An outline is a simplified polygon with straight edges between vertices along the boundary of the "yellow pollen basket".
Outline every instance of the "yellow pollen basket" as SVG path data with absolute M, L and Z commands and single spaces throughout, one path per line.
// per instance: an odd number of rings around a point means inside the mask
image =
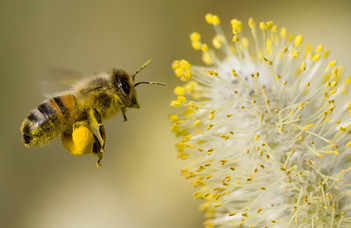
M 93 133 L 87 128 L 83 126 L 77 127 L 79 128 L 74 129 L 72 135 L 67 134 L 63 134 L 61 138 L 62 142 L 62 143 L 67 150 L 71 152 L 71 154 L 76 155 L 81 155 L 88 154 L 92 153 L 93 148 L 94 138 Z

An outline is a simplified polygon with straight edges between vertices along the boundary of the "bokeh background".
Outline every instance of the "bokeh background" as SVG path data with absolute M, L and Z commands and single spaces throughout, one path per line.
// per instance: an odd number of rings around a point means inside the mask
M 272 20 L 294 34 L 303 34 L 306 41 L 324 45 L 331 50 L 331 57 L 346 66 L 346 72 L 350 72 L 351 1 L 284 1 L 212 0 L 192 1 L 186 0 L 170 1 L 160 0 L 98 1 L 78 0 L 74 1 L 34 0 L 28 1 L 0 0 L 0 81 L 1 122 L 0 141 L 0 228 L 74 228 L 78 227 L 91 228 L 101 227 L 108 228 L 122 227 L 131 228 L 185 227 L 197 228 L 202 227 L 203 216 L 198 210 L 198 201 L 192 198 L 193 189 L 180 174 L 180 170 L 186 163 L 176 158 L 175 137 L 170 131 L 170 121 L 166 118 L 172 110 L 168 103 L 174 98 L 172 91 L 174 86 L 180 83 L 173 74 L 170 65 L 174 59 L 185 58 L 191 62 L 200 64 L 200 54 L 192 49 L 188 38 L 191 31 L 199 31 L 208 42 L 215 33 L 204 21 L 204 15 L 209 12 L 219 14 L 223 28 L 230 35 L 230 19 L 237 18 L 245 22 L 252 16 L 256 22 Z M 102 168 L 95 168 L 96 157 L 91 156 L 75 157 L 66 152 L 58 139 L 44 148 L 28 149 L 23 146 L 19 129 L 21 122 L 44 98 L 39 85 L 48 75 L 49 69 L 53 67 L 74 70 L 85 73 L 109 71 L 114 67 L 122 67 L 132 73 L 149 58 L 154 62 L 137 77 L 141 80 L 161 81 L 167 83 L 167 87 L 147 86 L 137 87 L 141 110 L 129 110 L 127 114 L 129 121 L 124 123 L 121 114 L 106 122 L 107 146 Z

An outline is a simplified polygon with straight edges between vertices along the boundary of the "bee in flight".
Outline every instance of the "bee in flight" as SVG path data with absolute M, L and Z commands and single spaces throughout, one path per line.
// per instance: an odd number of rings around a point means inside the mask
M 127 121 L 126 112 L 128 108 L 139 108 L 135 87 L 141 84 L 148 84 L 165 85 L 164 83 L 156 82 L 139 82 L 135 83 L 135 76 L 143 69 L 151 63 L 151 59 L 143 65 L 132 75 L 130 75 L 122 69 L 114 69 L 111 74 L 102 73 L 83 79 L 72 85 L 72 89 L 52 98 L 41 104 L 28 115 L 21 125 L 21 131 L 24 143 L 26 147 L 32 147 L 45 145 L 51 140 L 57 137 L 61 137 L 63 146 L 74 155 L 92 154 L 98 157 L 97 166 L 101 166 L 104 151 L 106 142 L 106 135 L 104 125 L 104 120 L 109 119 L 121 111 L 125 121 Z M 94 129 L 98 134 L 98 138 L 94 133 Z

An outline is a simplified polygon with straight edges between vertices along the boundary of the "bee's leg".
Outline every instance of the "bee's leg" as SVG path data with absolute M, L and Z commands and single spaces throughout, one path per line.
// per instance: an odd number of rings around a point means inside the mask
M 126 113 L 127 109 L 127 108 L 123 106 L 121 109 L 122 115 L 123 113 L 124 122 L 127 121 Z
M 93 114 L 92 117 L 96 122 L 98 127 L 98 131 L 101 141 L 101 145 L 102 143 L 100 150 L 102 152 L 104 152 L 106 141 L 106 137 L 104 125 L 103 126 L 101 114 L 95 109 L 92 109 Z
M 98 157 L 98 162 L 97 160 L 96 166 L 99 167 L 101 166 L 101 164 L 103 157 L 103 152 L 101 152 L 101 145 L 96 135 L 94 134 L 93 133 L 94 137 L 93 151 L 92 149 L 93 156 L 94 155 Z

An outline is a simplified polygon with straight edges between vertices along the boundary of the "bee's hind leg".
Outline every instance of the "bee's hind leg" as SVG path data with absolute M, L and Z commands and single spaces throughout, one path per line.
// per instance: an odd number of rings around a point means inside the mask
M 96 135 L 94 134 L 93 133 L 94 137 L 94 142 L 93 147 L 92 154 L 98 157 L 98 160 L 96 164 L 97 167 L 100 167 L 102 163 L 103 155 L 103 151 L 101 151 L 101 145 Z
M 102 143 L 100 150 L 102 152 L 104 152 L 105 148 L 106 140 L 106 135 L 104 126 L 102 121 L 102 117 L 99 111 L 94 108 L 93 110 L 92 108 L 92 112 L 91 116 L 96 123 L 98 128 L 97 128 L 101 141 L 101 145 Z

